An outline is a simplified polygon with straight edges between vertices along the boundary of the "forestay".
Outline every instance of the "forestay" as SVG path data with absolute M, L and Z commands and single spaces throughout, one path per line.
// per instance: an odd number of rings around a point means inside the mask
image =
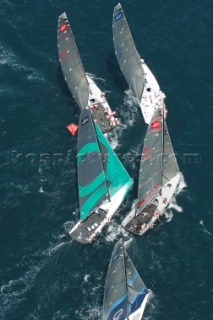
M 128 301 L 128 315 L 129 315 L 133 314 L 136 310 L 140 308 L 145 298 L 148 293 L 148 291 L 146 287 L 138 273 L 133 264 L 126 251 L 125 252 L 125 259 L 127 283 Z
M 131 33 L 121 5 L 119 3 L 114 9 L 112 26 L 113 32 L 113 37 L 115 52 L 119 65 L 129 86 L 133 93 L 139 101 L 141 100 L 145 83 L 144 72 L 141 61 L 140 57 L 136 49 Z
M 164 119 L 164 138 L 163 157 L 163 184 L 166 183 L 174 177 L 179 173 L 179 169 L 176 158 L 174 152 L 172 144 L 170 138 L 166 122 Z
M 97 137 L 100 149 L 102 156 L 103 164 L 105 172 L 106 180 L 107 181 L 110 198 L 117 193 L 120 189 L 126 185 L 128 191 L 132 184 L 132 180 L 122 164 L 115 153 L 114 152 L 106 139 L 97 125 L 98 124 L 94 124 L 96 129 Z
M 77 156 L 78 170 L 78 184 L 79 196 L 80 218 L 82 220 L 84 219 L 91 213 L 108 197 L 107 184 L 105 178 L 104 169 L 102 164 L 102 160 L 94 126 L 89 109 L 83 109 L 81 113 L 79 121 L 78 138 L 78 147 L 77 145 L 78 152 Z
M 142 156 L 140 166 L 139 178 L 138 193 L 138 199 L 136 211 L 136 214 L 141 212 L 152 199 L 157 195 L 160 190 L 162 185 L 163 149 L 163 119 L 160 109 L 154 113 L 154 114 L 149 125 L 144 141 Z
M 89 85 L 86 76 L 77 47 L 75 41 L 73 34 L 68 21 L 66 13 L 59 16 L 58 25 L 58 29 L 57 33 L 58 35 L 57 39 L 58 43 L 58 50 L 59 58 L 64 76 L 68 86 L 74 98 L 81 109 L 86 108 L 88 104 L 89 94 Z

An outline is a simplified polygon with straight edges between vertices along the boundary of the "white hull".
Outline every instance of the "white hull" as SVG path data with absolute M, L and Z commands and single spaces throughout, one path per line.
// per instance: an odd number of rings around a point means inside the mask
M 95 238 L 98 234 L 100 234 L 105 225 L 109 224 L 112 218 L 116 212 L 126 196 L 131 185 L 132 184 L 125 184 L 113 197 L 112 195 L 111 201 L 102 204 L 99 208 L 104 210 L 107 212 L 105 218 L 100 222 L 98 226 L 96 222 L 95 221 L 94 225 L 90 226 L 90 233 L 86 241 L 87 243 L 91 243 Z M 80 226 L 84 224 L 84 221 L 79 221 L 72 229 L 69 233 L 72 237 L 72 233 L 77 230 Z M 81 243 L 81 239 L 79 234 L 79 239 L 78 239 Z
M 93 80 L 87 75 L 86 76 L 89 83 L 90 92 L 88 105 L 89 105 L 91 112 L 92 113 L 93 113 L 93 109 L 96 104 L 96 103 L 100 102 L 103 106 L 105 111 L 110 115 L 110 121 L 111 127 L 113 127 L 120 123 L 118 121 L 114 116 L 114 111 L 113 113 L 105 97 L 105 94 L 101 91 Z
M 142 59 L 142 66 L 144 70 L 145 74 L 145 85 L 141 101 L 138 101 L 139 105 L 140 105 L 143 116 L 146 123 L 149 124 L 153 115 L 155 111 L 156 110 L 160 108 L 164 108 L 164 116 L 166 116 L 166 110 L 164 102 L 165 97 L 164 93 L 160 90 L 160 88 L 156 79 L 148 67 L 144 62 Z
M 166 211 L 172 199 L 172 198 L 175 194 L 182 176 L 183 175 L 179 172 L 177 175 L 170 180 L 163 186 L 161 190 L 161 194 L 157 195 L 157 197 L 151 201 L 152 203 L 157 202 L 158 204 L 155 212 L 152 218 L 149 223 L 142 225 L 140 232 L 137 232 L 138 235 L 142 235 L 148 230 L 154 227 L 155 222 L 160 219 L 160 218 Z M 125 227 L 135 216 L 135 212 L 133 209 L 122 222 L 122 226 Z M 133 229 L 132 232 L 134 233 Z
M 142 304 L 139 309 L 136 310 L 133 314 L 129 315 L 128 319 L 124 319 L 127 320 L 141 320 L 146 306 L 149 295 L 149 292 L 144 299 Z

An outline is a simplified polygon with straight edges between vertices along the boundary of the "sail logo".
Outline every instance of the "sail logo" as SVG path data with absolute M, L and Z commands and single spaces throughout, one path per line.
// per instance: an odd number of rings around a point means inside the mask
M 59 30 L 60 32 L 64 32 L 65 31 L 67 27 L 66 24 L 62 24 L 61 26 L 60 24 Z
M 89 122 L 89 118 L 87 117 L 86 117 L 81 120 L 81 124 L 82 126 Z
M 151 124 L 151 129 L 159 129 L 160 127 L 160 122 L 158 121 L 156 121 Z
M 121 317 L 124 313 L 124 309 L 120 309 L 120 311 L 119 309 L 113 317 L 113 320 L 117 320 L 121 319 Z
M 116 253 L 112 259 L 112 261 L 113 261 L 117 260 L 119 256 L 119 252 L 117 253 Z
M 115 15 L 115 19 L 116 23 L 118 21 L 122 18 L 122 12 L 120 12 Z

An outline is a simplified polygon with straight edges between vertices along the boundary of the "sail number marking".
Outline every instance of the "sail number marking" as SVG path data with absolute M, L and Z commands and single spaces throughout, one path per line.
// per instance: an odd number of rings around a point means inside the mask
M 115 20 L 116 22 L 120 20 L 122 17 L 122 12 L 118 12 L 115 16 Z

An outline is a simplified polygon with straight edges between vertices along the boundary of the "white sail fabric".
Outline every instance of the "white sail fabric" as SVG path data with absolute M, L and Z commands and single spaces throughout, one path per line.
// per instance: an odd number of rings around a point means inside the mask
M 144 73 L 140 57 L 136 49 L 130 30 L 121 5 L 119 4 L 114 8 L 112 29 L 113 31 L 113 37 L 115 52 L 119 65 L 124 76 L 129 86 L 136 98 L 140 101 L 142 97 L 145 82 Z
M 164 137 L 163 156 L 163 184 L 166 183 L 174 177 L 179 173 L 179 169 L 176 158 L 174 152 L 172 144 L 170 138 L 167 126 L 166 121 L 164 121 Z
M 134 313 L 140 307 L 143 302 L 143 301 L 148 293 L 148 291 L 146 287 L 138 273 L 133 264 L 126 251 L 125 252 L 125 258 L 126 274 L 127 282 L 128 302 L 128 315 L 130 315 Z

